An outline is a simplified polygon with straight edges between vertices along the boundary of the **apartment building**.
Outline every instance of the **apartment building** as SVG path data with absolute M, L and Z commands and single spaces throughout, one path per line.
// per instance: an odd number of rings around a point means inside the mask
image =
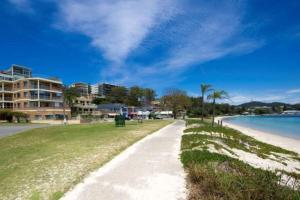
M 88 96 L 89 94 L 89 85 L 87 83 L 79 82 L 78 83 L 74 83 L 69 87 L 75 88 L 81 97 L 82 96 Z
M 93 99 L 92 96 L 79 96 L 81 97 L 77 97 L 75 101 L 73 106 L 72 107 L 72 113 L 74 113 L 78 115 L 97 115 L 98 113 L 99 112 L 95 112 L 97 107 L 96 105 L 92 103 Z
M 111 84 L 105 83 L 97 83 L 99 84 L 95 84 L 91 86 L 91 93 L 94 95 L 102 97 L 108 96 L 111 92 L 113 88 L 117 87 L 119 86 Z
M 14 111 L 22 112 L 28 114 L 31 120 L 42 120 L 63 119 L 64 113 L 70 118 L 71 115 L 69 107 L 64 109 L 63 102 L 63 82 L 55 78 L 50 78 L 32 77 L 32 69 L 22 66 L 16 65 L 12 65 L 8 70 L 0 71 L 0 109 L 10 109 Z

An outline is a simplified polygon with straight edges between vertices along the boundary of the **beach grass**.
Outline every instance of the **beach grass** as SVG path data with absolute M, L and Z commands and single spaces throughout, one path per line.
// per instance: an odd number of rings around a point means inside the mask
M 272 155 L 288 155 L 290 159 L 299 158 L 299 154 L 278 147 L 261 142 L 238 131 L 230 128 L 218 126 L 211 127 L 210 123 L 206 121 L 202 122 L 194 119 L 192 120 L 186 120 L 187 128 L 185 131 L 186 134 L 182 136 L 181 149 L 182 149 L 181 160 L 188 174 L 189 190 L 188 200 L 205 199 L 300 199 L 299 186 L 299 182 L 300 178 L 298 173 L 290 173 L 283 170 L 270 171 L 254 167 L 236 158 L 234 148 L 246 152 L 255 154 L 263 159 L 268 158 Z M 292 181 L 287 181 L 283 177 L 287 175 Z M 228 155 L 222 153 L 218 153 L 218 151 L 227 153 Z M 217 152 L 212 152 L 212 147 Z
M 66 191 L 79 182 L 90 172 L 98 168 L 118 154 L 123 150 L 138 140 L 172 122 L 165 120 L 149 120 L 142 123 L 132 122 L 128 122 L 125 127 L 117 127 L 112 123 L 106 123 L 86 125 L 79 125 L 57 126 L 35 129 L 11 136 L 0 139 L 0 199 L 59 199 Z
M 187 137 L 199 137 L 198 132 L 205 132 L 210 134 L 210 138 L 206 135 L 200 137 L 206 137 L 208 139 L 216 139 L 220 140 L 231 148 L 241 149 L 241 150 L 249 152 L 254 153 L 263 158 L 265 158 L 269 155 L 277 153 L 287 154 L 296 157 L 294 158 L 299 158 L 297 153 L 272 145 L 259 141 L 252 137 L 246 135 L 237 130 L 230 128 L 222 126 L 217 126 L 211 127 L 210 123 L 197 121 L 198 120 L 187 120 L 187 125 L 198 123 L 201 126 L 192 128 L 187 128 L 184 132 L 186 133 L 191 132 L 196 134 L 194 135 L 184 136 Z

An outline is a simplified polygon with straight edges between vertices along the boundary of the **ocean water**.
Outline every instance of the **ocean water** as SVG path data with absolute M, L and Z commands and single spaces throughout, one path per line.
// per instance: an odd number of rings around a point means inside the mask
M 223 120 L 226 122 L 251 128 L 258 130 L 267 132 L 284 136 L 293 138 L 300 139 L 300 116 L 273 115 L 269 116 L 244 116 L 230 117 Z

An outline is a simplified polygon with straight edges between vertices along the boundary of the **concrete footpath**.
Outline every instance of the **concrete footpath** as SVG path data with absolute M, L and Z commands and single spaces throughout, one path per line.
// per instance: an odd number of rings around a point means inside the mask
M 61 199 L 68 200 L 151 200 L 182 200 L 186 199 L 186 191 L 185 174 L 181 163 L 179 159 L 180 149 L 180 144 L 182 133 L 184 129 L 184 121 L 177 121 L 144 138 L 130 147 L 98 170 L 94 172 L 81 183 L 77 185 L 74 189 L 65 194 L 65 196 Z
M 51 125 L 45 124 L 40 124 L 42 125 L 36 124 L 20 125 L 14 124 L 12 125 L 0 125 L 0 138 L 3 137 L 16 134 L 32 129 L 45 127 L 49 127 Z

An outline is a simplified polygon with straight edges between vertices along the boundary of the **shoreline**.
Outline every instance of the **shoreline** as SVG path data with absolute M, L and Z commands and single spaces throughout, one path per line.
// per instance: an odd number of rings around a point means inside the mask
M 267 132 L 251 128 L 244 126 L 238 125 L 231 123 L 223 121 L 223 125 L 237 130 L 241 132 L 246 135 L 250 136 L 260 141 L 276 146 L 298 153 L 300 156 L 300 140 L 279 135 L 271 133 L 272 132 Z M 217 117 L 216 120 L 221 120 L 227 117 Z

